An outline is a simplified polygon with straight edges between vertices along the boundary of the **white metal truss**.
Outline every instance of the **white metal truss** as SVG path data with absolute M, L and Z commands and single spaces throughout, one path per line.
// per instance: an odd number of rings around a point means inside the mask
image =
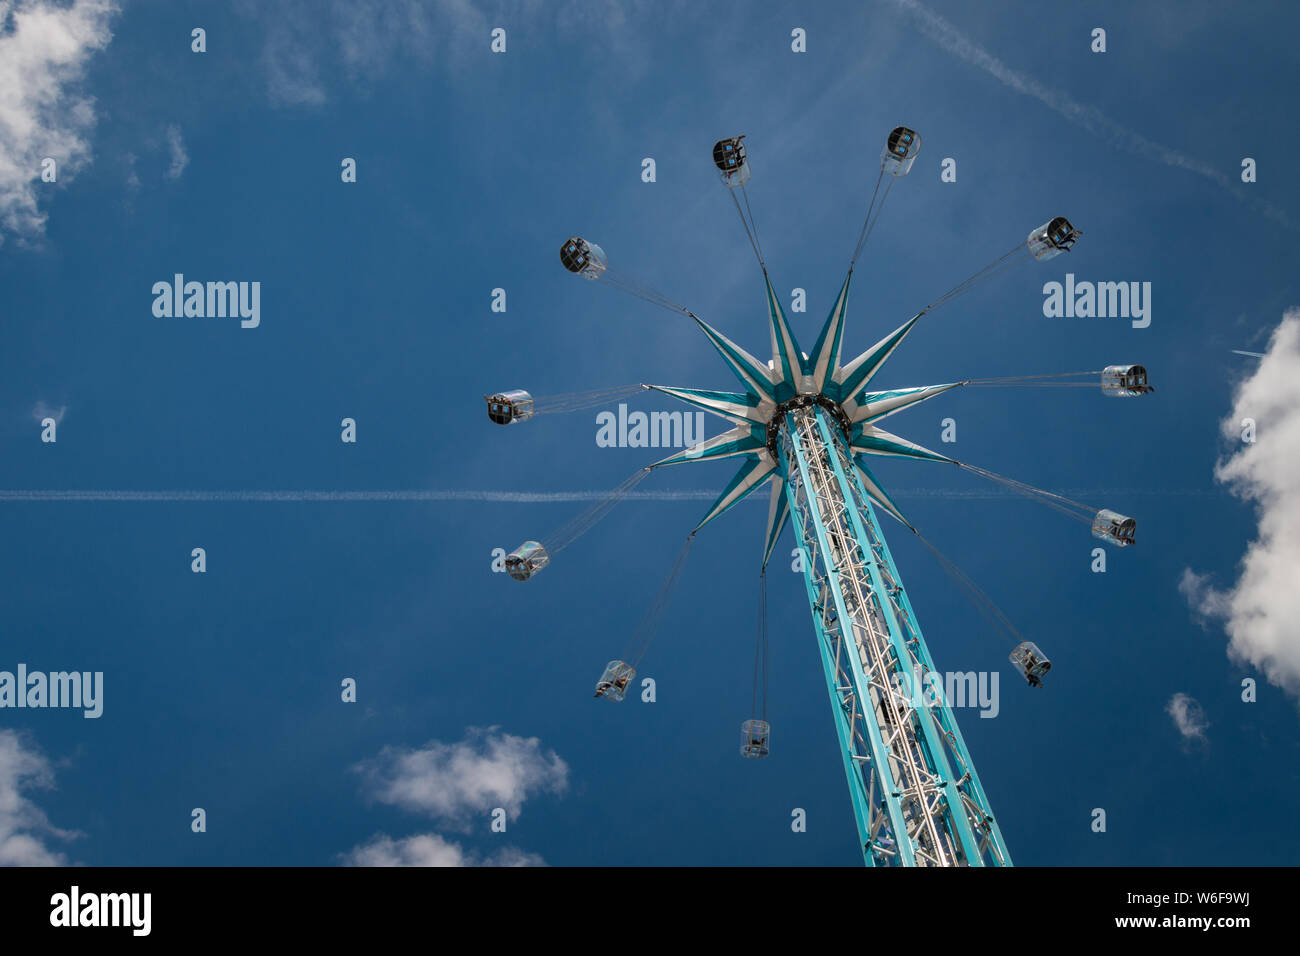
M 1010 859 L 947 701 L 924 692 L 934 667 L 859 474 L 836 422 L 815 404 L 788 409 L 779 435 L 779 453 L 796 534 L 804 554 L 804 574 L 866 862 L 870 865 L 1010 865 Z

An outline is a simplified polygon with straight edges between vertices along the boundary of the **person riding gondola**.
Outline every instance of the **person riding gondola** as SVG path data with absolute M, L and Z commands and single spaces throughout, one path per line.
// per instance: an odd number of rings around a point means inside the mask
M 635 669 L 630 665 L 623 661 L 616 660 L 609 663 L 602 674 L 596 686 L 594 697 L 599 698 L 603 697 L 612 701 L 620 701 L 624 699 L 624 695 L 630 681 L 635 675 Z

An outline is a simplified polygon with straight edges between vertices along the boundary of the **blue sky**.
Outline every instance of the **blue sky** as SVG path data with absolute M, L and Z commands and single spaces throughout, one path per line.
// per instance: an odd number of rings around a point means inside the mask
M 1260 526 L 1256 509 L 1214 479 L 1236 390 L 1257 364 L 1229 349 L 1264 351 L 1285 310 L 1300 304 L 1295 277 L 1300 189 L 1292 175 L 1295 11 L 1279 3 L 1244 16 L 1212 5 L 825 4 L 595 5 L 140 3 L 64 10 L 93 35 L 81 64 L 49 70 L 55 96 L 0 100 L 1 117 L 34 116 L 50 136 L 4 134 L 5 157 L 23 161 L 0 212 L 0 488 L 12 491 L 577 491 L 608 488 L 662 452 L 596 446 L 595 409 L 501 430 L 485 420 L 481 394 L 513 386 L 544 395 L 636 382 L 732 389 L 731 376 L 690 321 L 564 273 L 557 246 L 575 232 L 758 355 L 768 347 L 761 275 L 707 156 L 714 139 L 745 132 L 754 172 L 749 191 L 776 292 L 807 289 L 808 313 L 790 315 L 808 350 L 841 283 L 889 129 L 903 122 L 922 133 L 922 157 L 892 193 L 853 280 L 845 348 L 859 352 L 1052 215 L 1067 214 L 1085 234 L 1069 257 L 1025 265 L 941 309 L 918 327 L 876 381 L 887 387 L 1145 363 L 1158 391 L 1127 403 L 1084 390 L 957 390 L 895 417 L 889 429 L 958 458 L 1137 517 L 1140 542 L 1094 575 L 1087 529 L 1029 501 L 945 494 L 989 489 L 947 465 L 884 461 L 875 471 L 919 530 L 969 573 L 1056 664 L 1043 691 L 1031 693 L 1006 666 L 1007 648 L 896 522 L 884 525 L 939 668 L 1002 672 L 999 716 L 957 715 L 1017 864 L 1289 864 L 1298 850 L 1295 671 L 1262 672 L 1229 657 L 1222 623 L 1199 620 L 1179 587 L 1186 568 L 1228 587 Z M 802 584 L 790 568 L 788 530 L 770 572 L 772 757 L 751 763 L 736 752 L 748 709 L 765 492 L 701 531 L 659 638 L 643 663 L 658 701 L 593 702 L 592 683 L 626 642 L 708 499 L 629 501 L 525 586 L 491 571 L 492 553 L 557 527 L 582 504 L 443 501 L 0 501 L 0 669 L 104 671 L 104 714 L 0 709 L 19 812 L 0 818 L 0 838 L 26 834 L 55 859 L 90 864 L 336 864 L 422 834 L 459 862 L 850 865 L 861 862 Z M 153 317 L 151 286 L 180 272 L 193 279 L 260 281 L 262 323 Z M 1042 285 L 1070 271 L 1081 280 L 1151 282 L 1153 323 L 1044 317 Z M 657 471 L 641 489 L 720 491 L 735 469 L 723 462 Z M 1184 736 L 1165 709 L 1176 693 L 1196 699 L 1208 726 Z M 38 42 L 4 19 L 0 42 L 14 64 Z M 39 158 L 67 151 L 57 184 L 39 183 Z M 38 418 L 61 408 L 57 444 L 41 443 Z M 491 806 L 512 809 L 506 834 L 489 832 Z M 357 420 L 357 444 L 339 441 L 341 418 Z M 359 702 L 340 702 L 342 678 L 357 679 Z M 1258 183 L 1239 182 L 1245 156 L 1258 161 Z M 957 444 L 939 445 L 945 417 L 957 420 Z M 357 159 L 358 182 L 340 182 L 342 158 Z M 206 548 L 208 572 L 190 573 L 193 547 Z M 190 52 L 192 27 L 207 30 L 207 53 Z M 942 158 L 957 159 L 957 183 L 940 182 Z M 790 52 L 792 28 L 807 30 L 807 53 Z M 207 833 L 190 832 L 192 808 L 207 810 Z M 1107 53 L 1089 51 L 1095 26 L 1107 29 Z M 496 26 L 508 31 L 505 54 L 488 50 Z M 1259 681 L 1258 701 L 1241 702 L 1244 677 Z M 508 312 L 489 310 L 495 287 L 507 289 Z M 807 811 L 807 833 L 790 832 L 792 809 Z M 657 182 L 641 182 L 642 158 L 656 159 Z M 1106 809 L 1107 832 L 1091 831 L 1093 808 Z

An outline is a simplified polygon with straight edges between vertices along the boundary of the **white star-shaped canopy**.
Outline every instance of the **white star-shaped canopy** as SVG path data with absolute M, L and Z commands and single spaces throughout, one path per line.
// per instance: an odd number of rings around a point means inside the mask
M 772 486 L 763 561 L 765 567 L 788 517 L 784 469 L 769 443 L 770 427 L 785 404 L 801 396 L 817 396 L 837 409 L 841 425 L 847 424 L 846 437 L 860 479 L 871 500 L 909 528 L 913 528 L 864 462 L 869 455 L 957 463 L 949 458 L 881 429 L 877 423 L 902 409 L 965 383 L 961 382 L 881 391 L 869 391 L 867 386 L 920 318 L 915 316 L 845 365 L 841 360 L 845 314 L 852 271 L 845 281 L 810 356 L 801 351 L 765 271 L 773 361 L 764 363 L 695 316 L 691 316 L 745 388 L 741 393 L 666 386 L 647 386 L 714 413 L 736 427 L 658 462 L 654 466 L 732 458 L 743 458 L 742 466 L 696 527 L 695 532 L 770 481 Z

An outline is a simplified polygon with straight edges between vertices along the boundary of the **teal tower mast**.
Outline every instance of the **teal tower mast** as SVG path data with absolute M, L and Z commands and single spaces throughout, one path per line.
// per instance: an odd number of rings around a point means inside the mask
M 882 510 L 915 531 L 866 465 L 869 455 L 952 462 L 948 458 L 884 430 L 879 424 L 892 414 L 963 383 L 875 391 L 870 388 L 873 378 L 915 325 L 916 316 L 847 364 L 840 361 L 851 272 L 809 357 L 801 351 L 769 281 L 767 287 L 773 358 L 765 364 L 699 319 L 694 319 L 744 387 L 741 393 L 661 386 L 650 387 L 729 419 L 735 428 L 662 461 L 659 465 L 733 458 L 742 461 L 738 472 L 706 514 L 696 531 L 768 482 L 771 488 L 763 564 L 767 563 L 787 522 L 791 524 L 801 553 L 806 590 L 865 864 L 873 866 L 1011 865 L 1010 856 L 952 710 L 942 693 L 930 693 L 935 664 L 876 515 Z

